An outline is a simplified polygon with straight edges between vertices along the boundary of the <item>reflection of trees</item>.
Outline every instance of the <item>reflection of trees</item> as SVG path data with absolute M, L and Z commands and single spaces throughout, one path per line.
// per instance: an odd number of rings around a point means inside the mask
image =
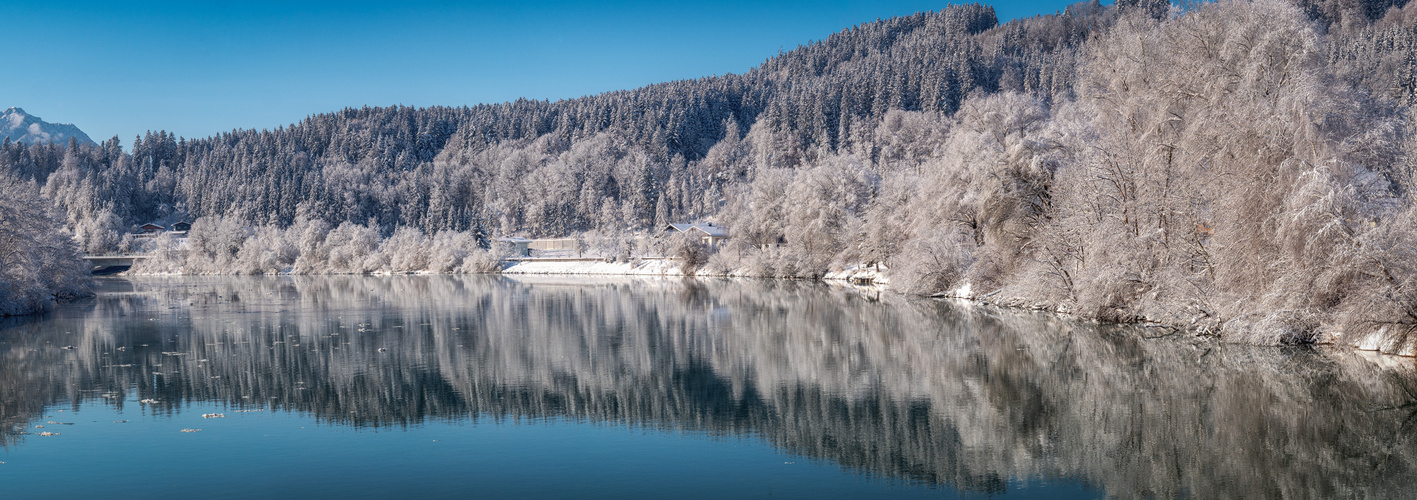
M 1183 340 L 1144 340 L 1136 332 L 1081 325 L 1046 316 L 973 310 L 942 302 L 864 296 L 856 292 L 791 282 L 576 281 L 537 277 L 534 282 L 487 277 L 291 277 L 283 278 L 138 280 L 128 289 L 103 295 L 84 311 L 62 310 L 46 321 L 18 324 L 0 332 L 0 415 L 8 432 L 39 415 L 44 406 L 116 395 L 111 404 L 131 405 L 126 392 L 161 401 L 156 411 L 181 411 L 185 401 L 216 400 L 242 407 L 308 412 L 329 422 L 363 426 L 411 425 L 429 419 L 565 417 L 737 435 L 751 433 L 793 453 L 828 459 L 863 472 L 985 491 L 1003 489 L 1009 478 L 1074 477 L 1122 496 L 1274 497 L 1388 496 L 1399 493 L 1414 470 L 1417 378 L 1408 368 L 1384 368 L 1352 354 L 1228 346 Z

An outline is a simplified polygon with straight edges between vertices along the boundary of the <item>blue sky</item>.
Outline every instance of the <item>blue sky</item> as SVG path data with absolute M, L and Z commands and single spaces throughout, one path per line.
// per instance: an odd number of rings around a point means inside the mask
M 238 128 L 265 129 L 295 123 L 308 115 L 367 105 L 454 106 L 527 98 L 558 100 L 671 80 L 745 71 L 777 53 L 866 21 L 942 8 L 947 3 L 915 0 L 844 1 L 595 2 L 579 1 L 482 2 L 449 0 L 418 2 L 285 2 L 227 1 L 179 2 L 16 2 L 0 11 L 9 48 L 4 57 L 9 74 L 0 79 L 0 109 L 16 105 L 50 122 L 74 123 L 99 142 L 117 134 L 125 148 L 143 131 L 164 129 L 192 139 Z M 1070 0 L 994 3 L 1001 20 L 1060 11 Z

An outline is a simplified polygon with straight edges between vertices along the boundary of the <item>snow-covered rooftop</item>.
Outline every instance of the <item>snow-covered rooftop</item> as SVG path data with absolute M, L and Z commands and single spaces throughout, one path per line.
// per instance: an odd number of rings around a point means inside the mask
M 673 229 L 682 232 L 687 232 L 693 230 L 697 230 L 701 231 L 709 236 L 720 237 L 727 237 L 728 233 L 726 229 L 721 226 L 716 225 L 712 223 L 677 223 L 669 224 L 665 229 Z

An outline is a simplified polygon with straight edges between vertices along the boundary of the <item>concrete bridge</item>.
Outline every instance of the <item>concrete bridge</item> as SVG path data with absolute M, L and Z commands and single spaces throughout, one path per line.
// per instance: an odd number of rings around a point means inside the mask
M 149 256 L 137 254 L 127 254 L 125 255 L 99 255 L 83 256 L 82 258 L 87 261 L 93 266 L 91 270 L 93 274 L 113 274 L 127 270 L 133 266 L 136 262 L 147 258 Z

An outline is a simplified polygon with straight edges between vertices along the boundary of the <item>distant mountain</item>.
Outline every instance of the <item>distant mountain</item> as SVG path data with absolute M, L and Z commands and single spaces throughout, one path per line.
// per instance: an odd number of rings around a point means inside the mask
M 53 123 L 44 122 L 41 118 L 28 114 L 22 109 L 18 107 L 10 107 L 0 117 L 0 132 L 13 141 L 32 144 L 52 142 L 65 145 L 71 137 L 84 144 L 96 144 L 86 134 L 73 124 Z

